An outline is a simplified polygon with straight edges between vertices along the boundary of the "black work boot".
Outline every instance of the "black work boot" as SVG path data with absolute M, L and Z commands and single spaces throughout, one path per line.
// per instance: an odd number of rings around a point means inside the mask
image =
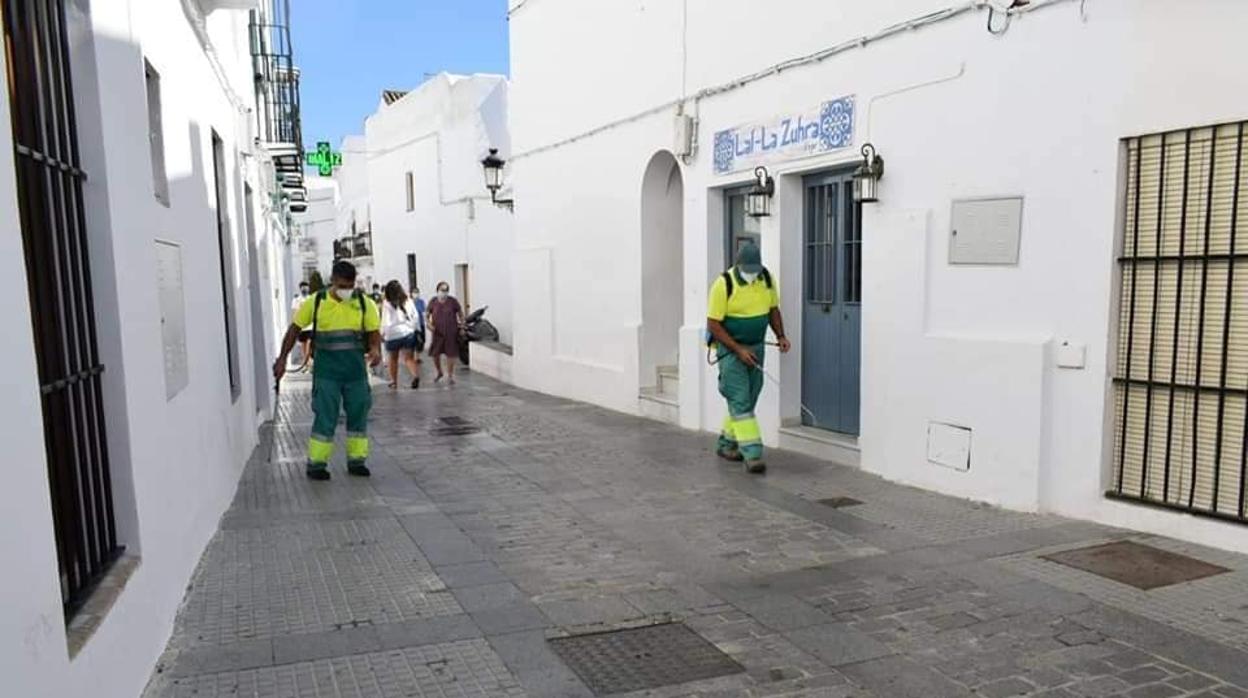
M 766 464 L 761 458 L 755 459 L 745 458 L 745 468 L 748 473 L 755 474 L 760 474 L 766 472 Z
M 331 475 L 326 465 L 314 465 L 310 463 L 307 465 L 306 474 L 310 480 L 319 481 L 325 481 L 330 479 Z
M 349 462 L 347 468 L 349 474 L 354 476 L 365 477 L 371 476 L 371 472 L 363 461 L 357 461 L 355 462 Z

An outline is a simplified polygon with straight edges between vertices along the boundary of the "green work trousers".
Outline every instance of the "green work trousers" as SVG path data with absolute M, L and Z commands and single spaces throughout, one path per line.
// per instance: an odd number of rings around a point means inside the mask
M 369 454 L 369 443 L 367 435 L 368 414 L 372 404 L 371 393 L 367 373 L 363 377 L 346 380 L 325 376 L 314 376 L 312 402 L 314 417 L 308 449 L 308 470 L 326 469 L 333 452 L 334 435 L 340 410 L 346 410 L 346 450 L 349 465 L 363 465 Z M 318 362 L 321 356 L 318 352 Z
M 718 385 L 720 394 L 726 399 L 728 410 L 719 439 L 719 449 L 724 450 L 738 450 L 746 460 L 758 460 L 762 458 L 763 449 L 760 429 L 754 413 L 755 407 L 764 384 L 764 375 L 762 368 L 764 357 L 764 344 L 747 347 L 754 353 L 758 366 L 752 367 L 744 363 L 733 353 L 720 348 L 718 361 L 719 373 Z

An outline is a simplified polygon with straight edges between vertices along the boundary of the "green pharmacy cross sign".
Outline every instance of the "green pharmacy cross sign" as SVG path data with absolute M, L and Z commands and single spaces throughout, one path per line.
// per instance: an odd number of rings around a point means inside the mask
M 332 176 L 333 168 L 342 166 L 342 154 L 331 150 L 330 142 L 317 142 L 316 151 L 305 154 L 305 163 L 309 166 L 316 167 L 318 172 L 322 176 Z

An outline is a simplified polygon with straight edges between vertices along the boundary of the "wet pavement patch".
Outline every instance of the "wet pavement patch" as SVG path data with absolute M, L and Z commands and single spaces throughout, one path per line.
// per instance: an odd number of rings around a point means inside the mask
M 1163 550 L 1131 541 L 1121 541 L 1066 551 L 1043 556 L 1047 560 L 1078 569 L 1144 590 L 1148 590 L 1201 579 L 1231 571 L 1226 568 L 1204 562 L 1191 557 Z
M 445 436 L 461 436 L 474 434 L 479 432 L 480 428 L 459 416 L 445 416 L 438 419 L 439 425 L 434 427 L 431 431 L 434 435 Z
M 854 498 L 842 496 L 815 500 L 820 504 L 834 508 L 844 508 L 863 504 L 863 502 Z
M 551 639 L 549 643 L 553 650 L 596 695 L 608 695 L 650 689 L 744 672 L 744 667 L 683 624 L 669 623 L 651 626 Z

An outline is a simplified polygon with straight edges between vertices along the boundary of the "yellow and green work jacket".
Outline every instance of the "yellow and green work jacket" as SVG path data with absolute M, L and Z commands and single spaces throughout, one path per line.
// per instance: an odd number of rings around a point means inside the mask
M 771 309 L 779 306 L 779 291 L 773 275 L 770 288 L 761 274 L 751 283 L 746 283 L 734 266 L 729 272 L 733 277 L 733 292 L 729 297 L 724 276 L 717 277 L 710 290 L 707 315 L 708 319 L 719 321 L 734 340 L 743 345 L 754 346 L 764 344 Z
M 377 307 L 372 300 L 358 291 L 349 300 L 339 301 L 334 294 L 323 290 L 311 296 L 301 305 L 294 318 L 294 323 L 302 329 L 312 328 L 314 309 L 316 313 L 313 343 L 315 358 L 313 367 L 314 375 L 340 381 L 367 380 L 367 369 L 364 355 L 368 347 L 367 333 L 380 330 L 380 319 Z

